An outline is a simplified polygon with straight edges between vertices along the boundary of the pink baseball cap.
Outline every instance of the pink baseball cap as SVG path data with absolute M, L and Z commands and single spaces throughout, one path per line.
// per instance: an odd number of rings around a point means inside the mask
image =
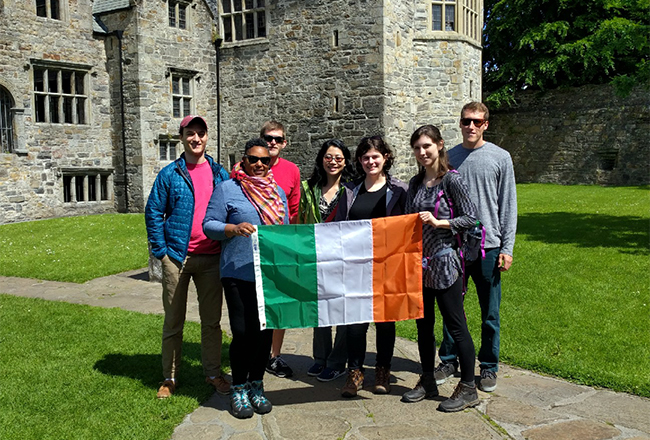
M 180 126 L 179 131 L 182 132 L 183 128 L 184 128 L 190 125 L 191 123 L 196 121 L 204 125 L 206 130 L 208 130 L 208 126 L 206 121 L 202 116 L 196 115 L 189 115 L 185 117 L 184 117 L 180 124 Z

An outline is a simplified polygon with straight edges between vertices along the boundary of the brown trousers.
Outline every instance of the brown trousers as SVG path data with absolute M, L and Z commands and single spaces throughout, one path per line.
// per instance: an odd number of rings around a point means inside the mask
M 222 332 L 220 322 L 222 314 L 223 292 L 219 271 L 220 254 L 214 255 L 188 255 L 183 264 L 166 256 L 162 258 L 163 286 L 163 303 L 165 315 L 163 326 L 162 341 L 162 358 L 163 374 L 165 378 L 177 378 L 180 363 L 183 332 L 186 314 L 189 282 L 193 279 L 197 291 L 201 329 L 201 357 L 205 376 L 221 376 L 221 362 Z

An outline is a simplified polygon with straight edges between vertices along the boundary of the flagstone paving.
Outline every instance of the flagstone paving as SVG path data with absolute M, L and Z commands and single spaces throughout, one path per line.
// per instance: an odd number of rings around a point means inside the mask
M 398 338 L 392 369 L 392 389 L 389 395 L 376 396 L 370 391 L 375 375 L 372 367 L 367 367 L 364 388 L 356 399 L 345 399 L 339 396 L 345 377 L 323 384 L 305 374 L 311 363 L 312 330 L 287 330 L 282 354 L 295 372 L 293 378 L 283 379 L 267 374 L 264 381 L 267 394 L 274 406 L 270 414 L 239 421 L 229 413 L 228 397 L 215 394 L 192 413 L 176 428 L 172 440 L 230 439 L 235 440 L 323 439 L 344 440 L 468 439 L 567 440 L 650 440 L 650 399 L 583 386 L 501 364 L 497 390 L 492 393 L 478 393 L 481 401 L 479 407 L 452 414 L 438 412 L 436 408 L 441 400 L 451 394 L 458 378 L 451 379 L 440 388 L 442 398 L 410 404 L 402 403 L 399 397 L 417 382 L 419 356 L 416 343 Z M 96 279 L 83 284 L 63 283 L 0 276 L 0 293 L 106 307 L 117 307 L 138 312 L 162 314 L 160 284 L 147 282 L 146 273 L 141 270 Z M 366 365 L 374 365 L 374 333 L 369 332 Z M 191 296 L 187 318 L 198 322 L 198 308 L 195 295 Z M 227 311 L 224 306 L 224 330 L 229 331 Z

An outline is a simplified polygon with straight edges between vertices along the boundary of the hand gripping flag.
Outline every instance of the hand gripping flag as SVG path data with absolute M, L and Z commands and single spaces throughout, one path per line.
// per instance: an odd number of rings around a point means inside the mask
M 357 323 L 396 321 L 423 317 L 422 288 L 422 224 L 417 214 L 374 219 L 305 225 L 281 225 L 259 226 L 252 236 L 259 318 L 262 329 L 304 328 L 341 325 Z

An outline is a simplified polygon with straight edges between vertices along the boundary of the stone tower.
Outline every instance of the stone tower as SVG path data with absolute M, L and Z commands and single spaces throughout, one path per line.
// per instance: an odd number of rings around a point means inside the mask
M 274 118 L 286 125 L 289 142 L 285 155 L 299 165 L 304 177 L 310 173 L 316 150 L 323 141 L 333 137 L 340 138 L 353 150 L 362 136 L 383 134 L 394 149 L 397 157 L 394 173 L 405 179 L 414 174 L 415 162 L 409 149 L 409 136 L 421 124 L 434 124 L 440 128 L 449 147 L 459 142 L 458 115 L 463 104 L 471 100 L 480 100 L 481 82 L 481 39 L 483 2 L 479 0 L 398 0 L 246 1 L 222 0 L 217 4 L 219 33 L 223 39 L 220 49 L 221 136 L 223 149 L 231 158 L 222 157 L 223 162 L 239 159 L 245 140 L 256 135 L 264 120 Z

